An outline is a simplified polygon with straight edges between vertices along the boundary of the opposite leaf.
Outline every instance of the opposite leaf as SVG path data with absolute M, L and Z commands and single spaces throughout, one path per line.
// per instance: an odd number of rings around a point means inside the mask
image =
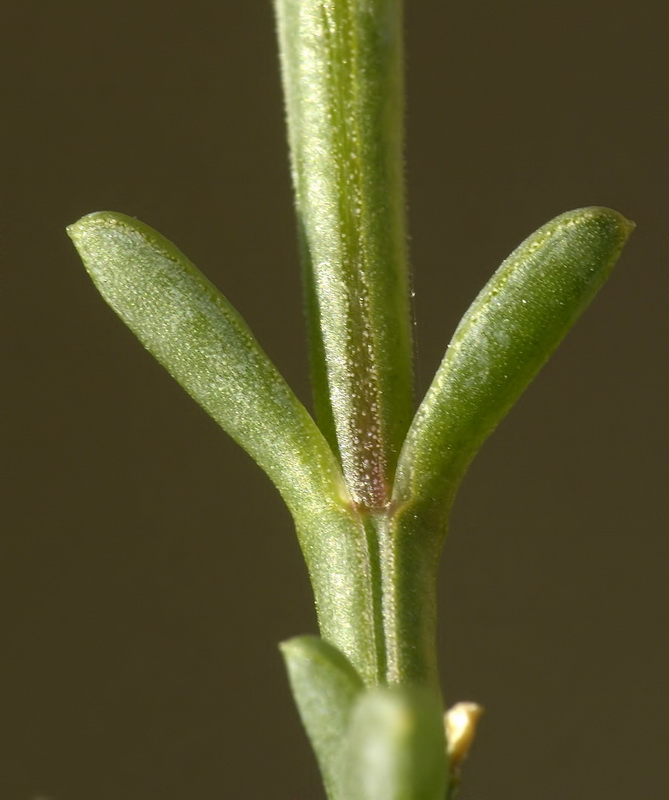
M 346 800 L 443 800 L 448 778 L 446 746 L 441 703 L 436 694 L 421 690 L 395 687 L 368 690 L 359 699 L 354 710 L 348 734 L 348 757 L 344 771 L 347 787 Z
M 385 556 L 392 576 L 384 584 L 384 621 L 394 635 L 387 638 L 387 676 L 393 681 L 410 674 L 415 681 L 436 684 L 438 679 L 435 653 L 436 603 L 436 576 L 449 508 L 460 479 L 481 444 L 511 407 L 606 279 L 633 226 L 619 214 L 605 208 L 588 208 L 563 214 L 532 235 L 501 265 L 460 322 L 432 384 L 415 417 L 400 455 L 393 497 L 395 509 L 391 522 Z
M 429 390 L 416 415 L 401 454 L 395 490 L 395 500 L 444 505 L 481 444 L 508 411 L 605 281 L 634 225 L 611 209 L 595 207 L 568 212 L 558 217 L 529 237 L 499 268 L 461 320 Z
M 284 642 L 281 647 L 288 671 L 291 686 L 301 718 L 317 758 L 330 800 L 346 800 L 341 788 L 344 745 L 352 709 L 356 699 L 363 689 L 362 679 L 341 652 L 320 638 L 309 636 L 303 636 Z
M 347 655 L 368 681 L 376 681 L 378 662 L 372 635 L 373 603 L 368 581 L 369 558 L 360 522 L 350 509 L 350 500 L 338 463 L 319 429 L 258 344 L 246 324 L 227 300 L 172 243 L 145 224 L 121 214 L 101 212 L 83 218 L 68 230 L 92 278 L 104 298 L 154 356 L 188 392 L 264 469 L 281 493 L 293 515 L 315 594 L 321 631 Z
M 177 248 L 156 231 L 137 220 L 118 213 L 102 212 L 88 215 L 67 230 L 100 293 L 143 344 L 201 406 L 262 466 L 293 509 L 308 500 L 312 494 L 331 493 L 340 480 L 332 453 L 311 418 L 261 348 L 242 318 L 223 296 Z

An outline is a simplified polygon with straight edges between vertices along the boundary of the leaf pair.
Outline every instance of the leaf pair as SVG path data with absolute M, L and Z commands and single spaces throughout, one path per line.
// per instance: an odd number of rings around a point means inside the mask
M 399 455 L 390 504 L 371 516 L 354 503 L 354 490 L 345 481 L 340 460 L 237 313 L 219 291 L 164 237 L 132 217 L 106 212 L 89 215 L 68 229 L 100 293 L 142 342 L 204 409 L 258 462 L 278 488 L 293 515 L 314 590 L 322 635 L 345 653 L 367 685 L 388 682 L 436 683 L 434 582 L 439 553 L 454 492 L 474 454 L 534 376 L 607 277 L 632 227 L 620 214 L 605 208 L 586 208 L 561 215 L 528 238 L 498 269 L 460 322 L 432 384 L 414 418 Z
M 438 695 L 413 687 L 399 687 L 366 689 L 360 677 L 340 652 L 317 637 L 299 637 L 281 645 L 291 684 L 302 720 L 313 746 L 330 800 L 443 800 L 448 780 L 446 744 L 441 707 Z
M 100 293 L 146 347 L 210 415 L 260 464 L 280 491 L 292 512 L 299 517 L 321 507 L 324 495 L 337 505 L 350 500 L 339 464 L 313 420 L 270 361 L 239 314 L 222 295 L 182 253 L 160 234 L 137 220 L 118 213 L 100 212 L 87 216 L 67 229 Z M 442 501 L 482 443 L 506 413 L 606 279 L 633 227 L 620 214 L 605 208 L 586 208 L 561 215 L 528 238 L 500 267 L 462 318 L 431 386 L 412 423 L 401 451 L 393 492 L 393 503 Z

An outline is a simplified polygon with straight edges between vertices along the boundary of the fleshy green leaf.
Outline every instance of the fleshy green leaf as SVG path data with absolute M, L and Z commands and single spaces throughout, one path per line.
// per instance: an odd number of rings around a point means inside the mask
M 389 499 L 396 461 L 411 418 L 412 386 L 403 189 L 402 149 L 403 131 L 402 17 L 400 0 L 337 0 L 275 0 L 278 24 L 294 182 L 305 275 L 315 399 L 320 424 L 332 440 L 335 434 L 345 477 L 354 500 L 360 507 L 383 508 Z
M 363 687 L 362 679 L 341 652 L 320 638 L 305 636 L 287 641 L 281 645 L 289 676 L 291 686 L 301 718 L 316 755 L 330 800 L 346 800 L 341 787 L 344 750 L 347 730 L 353 706 Z
M 634 226 L 618 213 L 607 208 L 593 207 L 564 213 L 527 238 L 502 264 L 462 318 L 433 381 L 413 421 L 402 452 L 395 490 L 396 500 L 420 499 L 442 503 L 480 446 L 511 407 L 594 296 L 608 276 Z
M 634 226 L 613 210 L 594 207 L 569 212 L 554 219 L 522 243 L 495 273 L 461 320 L 435 377 L 415 417 L 400 456 L 393 496 L 396 509 L 391 525 L 387 558 L 392 574 L 385 579 L 386 625 L 396 633 L 388 642 L 388 675 L 391 680 L 408 675 L 419 681 L 436 681 L 435 644 L 436 595 L 435 577 L 451 501 L 469 462 L 487 437 L 511 407 L 604 282 Z
M 395 687 L 370 690 L 361 695 L 354 709 L 348 734 L 348 757 L 344 771 L 347 788 L 346 800 L 443 800 L 448 780 L 448 771 L 443 718 L 440 700 L 435 694 L 413 689 Z
M 368 577 L 370 572 L 366 533 L 354 512 L 338 463 L 317 426 L 269 360 L 238 313 L 223 296 L 178 249 L 156 231 L 134 219 L 121 214 L 100 212 L 85 217 L 67 229 L 100 293 L 143 344 L 201 406 L 261 465 L 280 491 L 295 518 L 299 539 L 311 575 L 322 633 L 346 654 L 369 683 L 377 680 L 379 666 L 374 639 L 373 605 Z
M 100 293 L 144 345 L 197 402 L 260 464 L 293 508 L 318 492 L 332 493 L 340 478 L 332 454 L 311 418 L 261 348 L 240 315 L 223 296 L 177 248 L 156 231 L 134 219 L 120 214 L 103 212 L 89 215 L 70 227 L 68 231 Z

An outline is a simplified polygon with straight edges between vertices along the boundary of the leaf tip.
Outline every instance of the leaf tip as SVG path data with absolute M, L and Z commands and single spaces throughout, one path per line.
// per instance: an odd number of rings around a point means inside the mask
M 85 215 L 65 228 L 69 237 L 76 243 L 92 226 L 96 226 L 102 224 L 116 224 L 124 222 L 137 222 L 131 218 L 117 212 L 105 211 L 97 211 Z
M 313 638 L 315 640 L 319 637 L 305 636 L 297 636 L 283 641 L 278 644 L 279 649 L 284 658 L 289 658 L 293 656 L 301 655 L 309 651 L 315 647 L 315 643 L 310 642 Z
M 621 249 L 637 225 L 634 222 L 628 219 L 621 213 L 608 207 L 602 206 L 592 206 L 574 210 L 565 214 L 562 218 L 571 218 L 574 222 L 583 221 L 587 221 L 599 223 L 604 228 L 608 228 L 613 239 L 617 241 Z M 560 216 L 556 219 L 560 220 Z

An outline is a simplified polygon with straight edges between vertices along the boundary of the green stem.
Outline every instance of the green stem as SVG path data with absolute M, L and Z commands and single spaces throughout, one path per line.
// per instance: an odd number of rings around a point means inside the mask
M 321 427 L 338 451 L 350 493 L 359 509 L 382 509 L 388 504 L 397 458 L 411 418 L 412 384 L 405 235 L 402 154 L 403 81 L 402 74 L 402 17 L 400 0 L 276 0 L 293 174 L 304 264 L 315 401 Z
M 440 694 L 436 646 L 436 585 L 441 543 L 445 532 L 445 526 L 440 524 L 443 533 L 438 539 L 433 535 L 426 535 L 424 519 L 416 519 L 409 509 L 398 511 L 388 520 L 382 546 L 383 613 L 386 654 L 386 680 L 390 684 L 428 685 Z

